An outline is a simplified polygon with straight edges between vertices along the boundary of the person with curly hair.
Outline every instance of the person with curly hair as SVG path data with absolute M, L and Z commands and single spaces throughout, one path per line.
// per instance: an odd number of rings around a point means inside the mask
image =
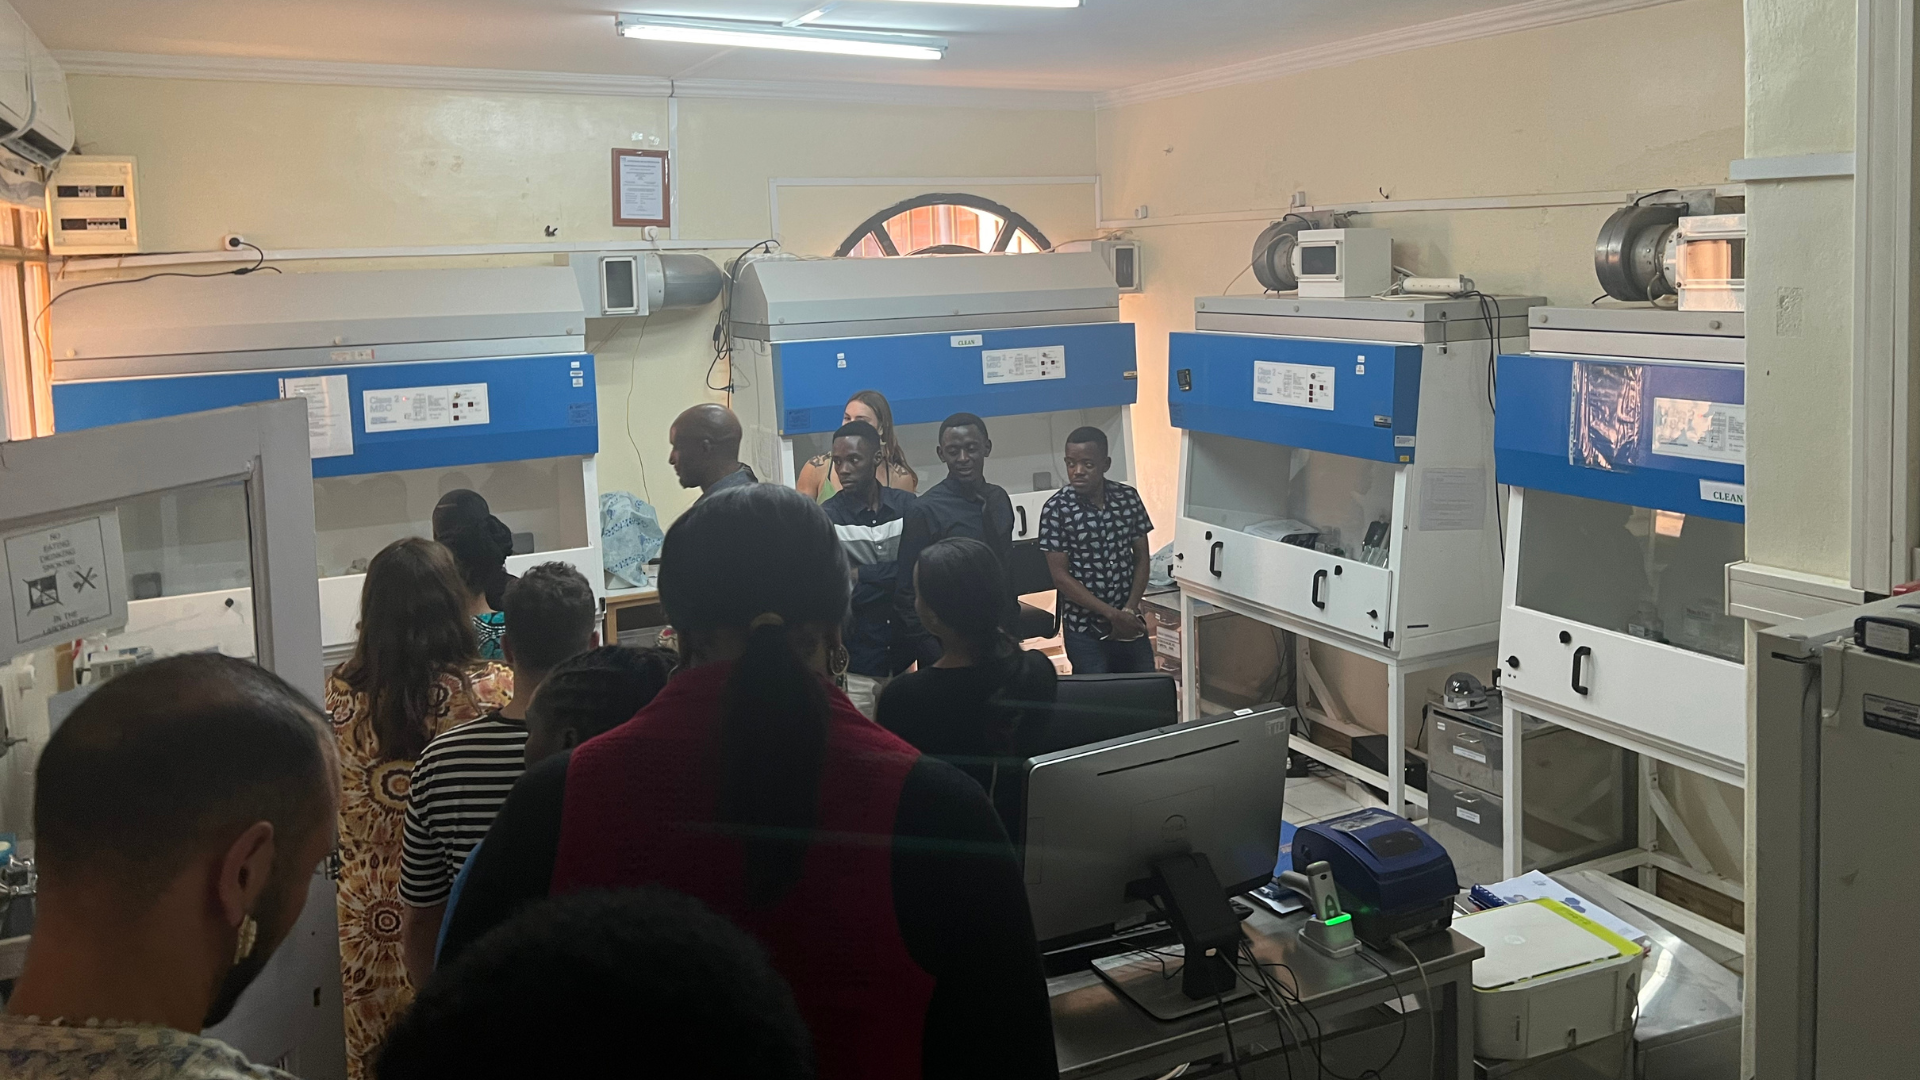
M 455 559 L 442 544 L 410 537 L 389 545 L 372 559 L 363 586 L 359 635 L 353 654 L 329 677 L 324 698 L 339 750 L 341 797 L 338 825 L 341 866 L 337 894 L 349 1080 L 370 1077 L 373 1058 L 390 1025 L 411 998 L 413 990 L 404 964 L 402 937 L 405 909 L 400 893 L 403 836 L 414 762 L 435 735 L 505 707 L 514 695 L 510 669 L 480 658 L 465 589 Z

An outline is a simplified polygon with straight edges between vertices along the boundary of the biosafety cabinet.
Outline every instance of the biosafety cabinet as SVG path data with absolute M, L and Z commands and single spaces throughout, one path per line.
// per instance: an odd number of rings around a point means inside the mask
M 1295 749 L 1387 791 L 1390 807 L 1425 803 L 1424 794 L 1403 788 L 1408 724 L 1424 695 L 1409 700 L 1411 676 L 1490 665 L 1498 628 L 1501 548 L 1492 458 L 1491 373 L 1500 340 L 1520 340 L 1526 312 L 1539 297 L 1336 299 L 1248 296 L 1197 299 L 1194 332 L 1171 335 L 1168 391 L 1171 422 L 1182 431 L 1173 573 L 1181 584 L 1184 618 L 1195 601 L 1214 604 L 1385 665 L 1389 764 L 1384 775 L 1297 735 Z M 1185 709 L 1198 715 L 1190 679 Z
M 1658 792 L 1653 770 L 1668 765 L 1744 788 L 1747 744 L 1744 623 L 1727 613 L 1726 567 L 1744 559 L 1744 316 L 1739 313 L 1541 308 L 1531 314 L 1530 353 L 1500 357 L 1495 440 L 1498 480 L 1511 488 L 1499 653 L 1508 746 L 1528 716 L 1579 731 L 1640 755 L 1640 847 L 1594 866 L 1608 874 L 1635 868 L 1672 871 L 1737 899 L 1741 888 L 1714 875 Z M 1516 804 L 1527 780 L 1509 754 L 1507 805 Z M 1701 920 L 1690 926 L 1739 949 L 1737 933 Z M 1508 872 L 1520 870 L 1512 812 L 1505 831 Z M 1681 855 L 1654 851 L 1659 826 L 1677 836 Z M 1644 894 L 1628 901 L 1647 907 Z
M 1098 426 L 1108 435 L 1113 480 L 1135 483 L 1129 412 L 1137 396 L 1134 327 L 1119 320 L 1118 290 L 1102 256 L 1084 252 L 821 259 L 770 256 L 752 260 L 737 272 L 730 314 L 736 369 L 733 407 L 747 433 L 742 455 L 764 479 L 791 484 L 809 459 L 827 452 L 848 400 L 862 389 L 882 392 L 892 409 L 898 441 L 926 491 L 946 476 L 936 454 L 939 421 L 956 412 L 976 413 L 987 422 L 993 447 L 986 478 L 1007 490 L 1014 506 L 1014 541 L 1037 539 L 1041 507 L 1066 482 L 1063 439 L 1078 426 Z
M 431 511 L 442 494 L 457 487 L 477 490 L 515 534 L 511 573 L 548 560 L 576 565 L 598 593 L 603 587 L 595 456 L 598 446 L 594 358 L 584 351 L 584 317 L 576 274 L 566 266 L 525 268 L 270 274 L 158 280 L 75 292 L 60 299 L 52 325 L 55 424 L 72 431 L 294 396 L 307 398 L 325 663 L 342 660 L 355 640 L 362 580 L 368 560 L 394 539 L 431 535 Z M 202 492 L 155 502 L 149 521 L 133 522 L 128 544 L 170 553 L 166 562 L 135 568 L 132 606 L 164 606 L 167 634 L 207 632 L 249 605 L 229 602 L 244 583 L 245 545 L 191 545 L 191 536 L 228 537 L 219 525 L 238 511 Z

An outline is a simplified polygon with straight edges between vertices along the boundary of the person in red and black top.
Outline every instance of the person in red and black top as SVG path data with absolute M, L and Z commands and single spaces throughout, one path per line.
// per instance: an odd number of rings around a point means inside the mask
M 693 896 L 758 938 L 790 986 L 813 1036 L 818 1075 L 835 1080 L 1057 1076 L 1049 1003 L 1020 870 L 997 815 L 977 783 L 866 720 L 830 681 L 850 592 L 846 565 L 834 527 L 812 499 L 773 484 L 714 493 L 686 512 L 668 532 L 662 554 L 660 599 L 681 641 L 683 668 L 634 719 L 530 770 L 515 788 L 474 859 L 441 956 L 448 965 L 481 935 L 539 896 L 655 885 Z

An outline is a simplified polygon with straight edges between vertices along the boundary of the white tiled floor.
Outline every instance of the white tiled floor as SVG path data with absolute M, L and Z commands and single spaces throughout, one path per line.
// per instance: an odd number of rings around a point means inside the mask
M 1297 826 L 1347 813 L 1371 804 L 1357 801 L 1342 782 L 1321 777 L 1291 778 L 1286 781 L 1284 818 L 1287 822 Z

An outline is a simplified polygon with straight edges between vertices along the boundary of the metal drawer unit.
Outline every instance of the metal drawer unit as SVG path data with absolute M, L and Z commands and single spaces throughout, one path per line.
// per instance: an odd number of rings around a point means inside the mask
M 1461 885 L 1488 884 L 1502 880 L 1502 825 L 1503 803 L 1499 796 L 1429 772 L 1429 815 L 1425 826 L 1428 832 L 1448 850 Z
M 1630 799 L 1633 759 L 1622 748 L 1535 718 L 1525 719 L 1520 748 L 1531 783 L 1524 798 L 1524 870 L 1550 870 L 1610 854 L 1632 845 L 1634 834 Z M 1495 690 L 1486 709 L 1469 712 L 1429 703 L 1429 831 L 1450 851 L 1463 883 L 1488 884 L 1510 877 L 1502 857 L 1503 820 L 1506 801 L 1506 739 L 1501 729 L 1502 704 Z

